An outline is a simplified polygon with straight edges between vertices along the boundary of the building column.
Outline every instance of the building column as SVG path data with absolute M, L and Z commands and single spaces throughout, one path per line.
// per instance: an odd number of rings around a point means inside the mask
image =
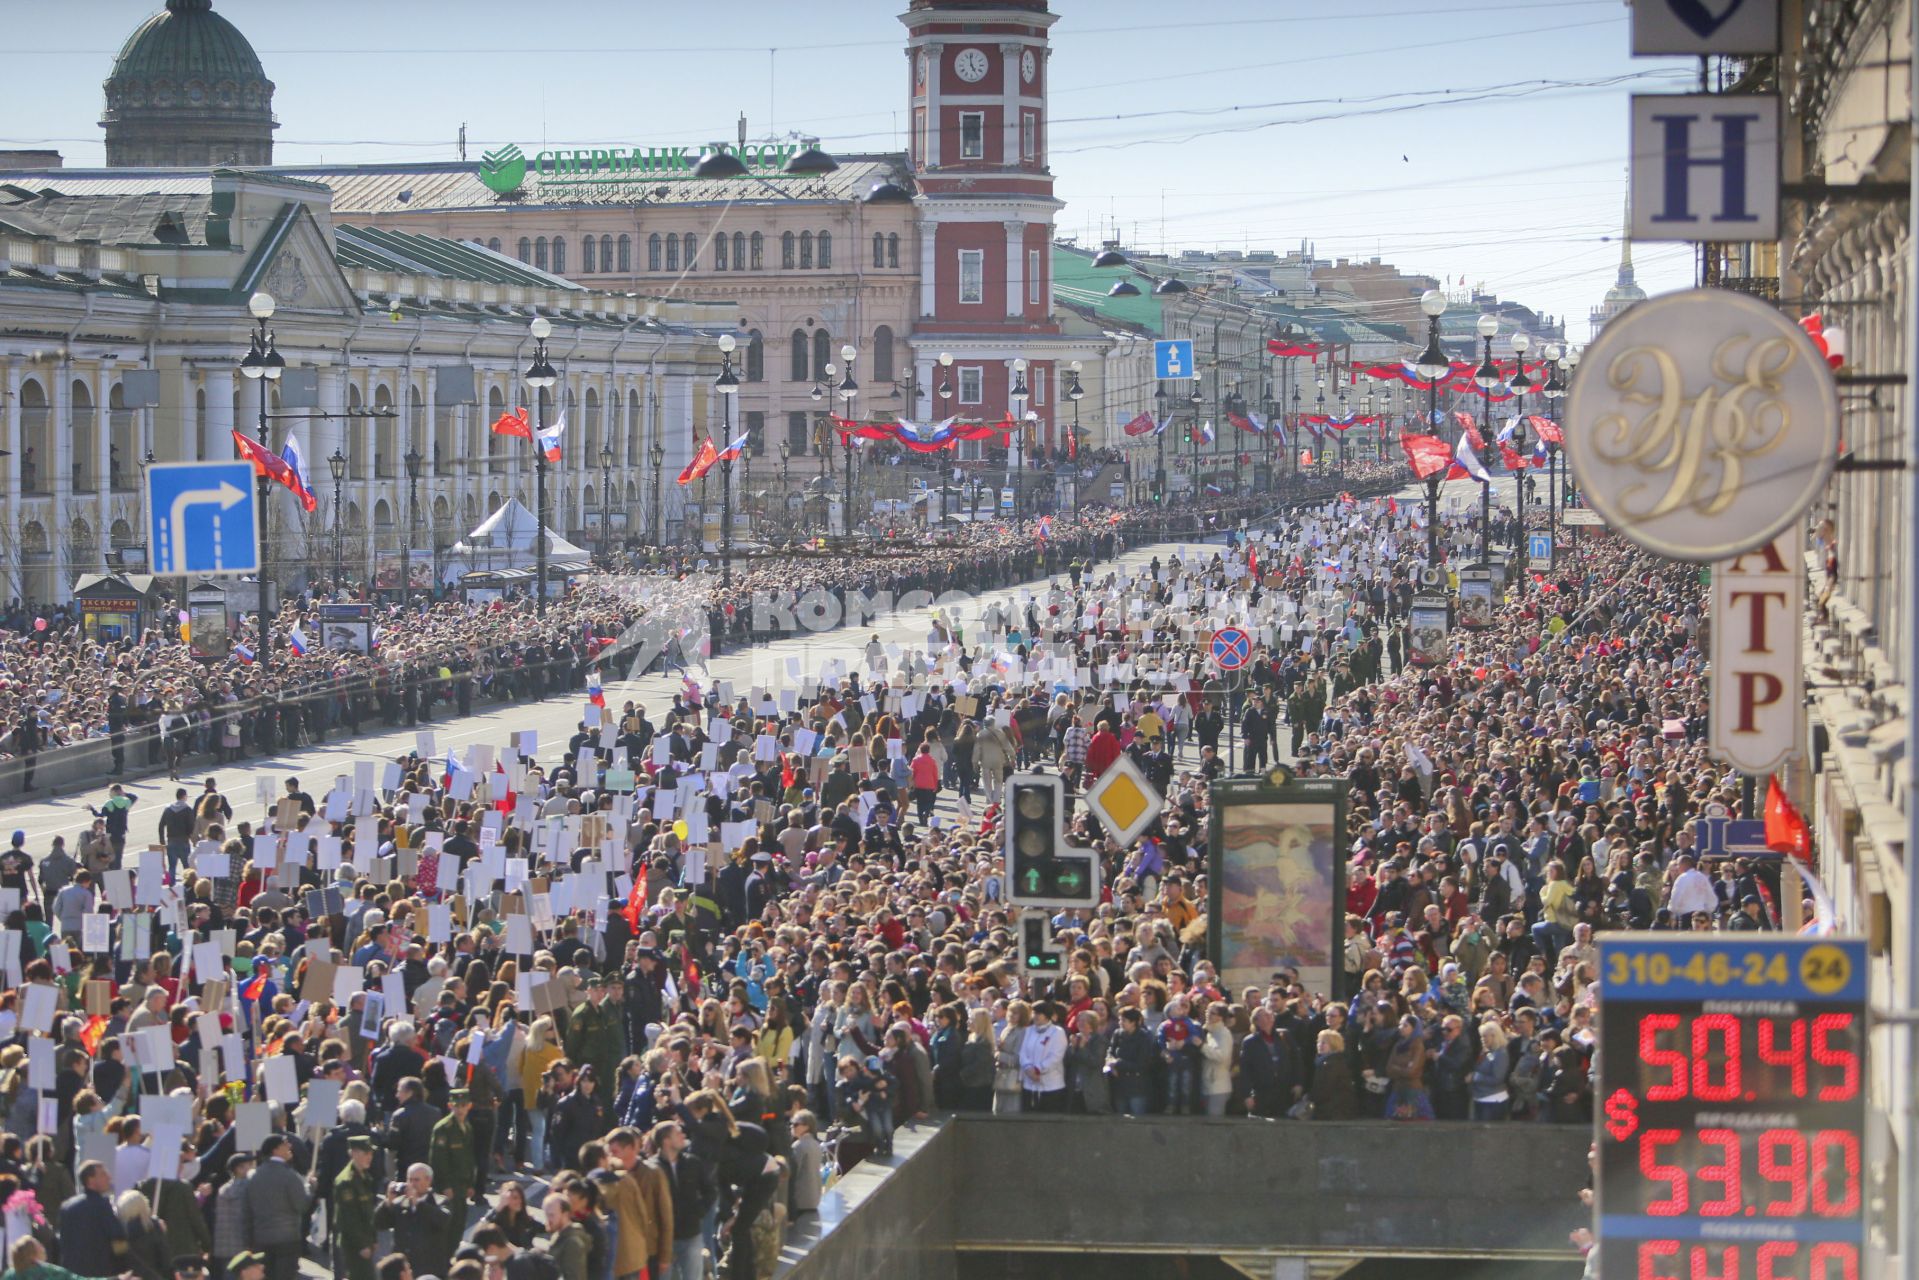
M 42 460 L 41 465 L 50 467 L 48 491 L 52 494 L 49 518 L 46 525 L 51 554 L 51 571 L 48 585 L 50 602 L 59 602 L 72 598 L 67 554 L 72 502 L 71 364 L 63 362 L 56 367 L 50 399 L 50 440 L 53 458 Z
M 1006 316 L 1010 319 L 1023 319 L 1027 308 L 1027 253 L 1024 240 L 1027 223 L 1017 221 L 1007 221 L 1002 224 L 1006 234 L 1007 278 Z
M 999 44 L 1004 72 L 1002 82 L 1002 95 L 1003 167 L 1010 169 L 1018 167 L 1022 162 L 1020 150 L 1021 121 L 1020 98 L 1022 81 L 1019 68 L 1020 58 L 1026 46 L 1017 42 L 1003 42 Z
M 153 447 L 159 461 L 199 460 L 201 436 L 196 401 L 197 380 L 196 370 L 183 359 L 177 370 L 176 387 L 179 403 L 175 434 L 163 440 L 159 438 L 158 427 Z
M 936 289 L 937 223 L 930 219 L 922 218 L 917 221 L 920 238 L 920 298 L 919 313 L 921 317 L 933 317 L 936 309 Z
M 199 455 L 200 460 L 221 460 L 233 456 L 231 433 L 235 425 L 234 413 L 235 373 L 231 365 L 224 362 L 204 369 L 203 373 L 206 396 L 206 411 L 200 422 Z
M 927 62 L 926 88 L 924 98 L 924 106 L 926 113 L 926 129 L 923 135 L 924 154 L 921 163 L 921 169 L 938 169 L 941 160 L 940 81 L 944 43 L 933 42 L 923 46 Z
M 23 505 L 21 497 L 21 464 L 23 451 L 21 393 L 22 371 L 18 363 L 9 363 L 6 372 L 4 446 L 9 455 L 5 460 L 5 542 L 9 561 L 3 568 L 11 585 L 9 595 L 17 599 L 25 596 L 25 578 L 22 551 Z
M 96 545 L 100 553 L 103 568 L 110 569 L 112 509 L 111 436 L 111 416 L 109 401 L 112 367 L 103 361 L 97 368 L 95 381 L 96 447 Z M 134 456 L 121 458 L 122 470 L 132 478 L 138 476 L 138 452 Z

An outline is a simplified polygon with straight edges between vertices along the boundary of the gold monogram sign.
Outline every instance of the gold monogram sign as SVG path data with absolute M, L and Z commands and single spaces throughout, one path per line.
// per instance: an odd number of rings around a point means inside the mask
M 1834 466 L 1838 437 L 1837 396 L 1831 372 L 1801 328 L 1756 297 L 1700 288 L 1637 303 L 1610 322 L 1584 354 L 1569 393 L 1564 446 L 1585 498 L 1610 526 L 1657 554 L 1693 561 L 1717 561 L 1764 544 L 1802 515 Z

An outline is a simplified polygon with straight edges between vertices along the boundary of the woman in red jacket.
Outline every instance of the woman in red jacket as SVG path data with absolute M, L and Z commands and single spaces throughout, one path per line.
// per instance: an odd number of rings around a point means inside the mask
M 923 743 L 911 761 L 910 770 L 910 783 L 917 810 L 917 822 L 923 827 L 928 823 L 933 814 L 941 780 L 941 770 L 938 762 L 931 754 L 930 744 Z

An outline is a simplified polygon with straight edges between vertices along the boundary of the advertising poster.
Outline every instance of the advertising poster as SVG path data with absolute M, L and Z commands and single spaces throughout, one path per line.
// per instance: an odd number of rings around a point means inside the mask
M 320 645 L 329 651 L 367 653 L 371 652 L 371 607 L 364 604 L 322 604 L 317 607 L 320 634 L 318 638 Z
M 1297 970 L 1300 982 L 1310 992 L 1344 996 L 1340 947 L 1343 934 L 1343 867 L 1338 856 L 1341 809 L 1335 785 L 1315 782 L 1278 786 L 1221 782 L 1215 792 L 1212 824 L 1213 882 L 1217 887 L 1209 930 L 1209 953 L 1218 965 L 1223 988 L 1234 993 L 1249 985 L 1264 989 L 1281 969 Z
M 1479 570 L 1460 574 L 1458 618 L 1461 626 L 1471 629 L 1482 629 L 1492 625 L 1495 589 L 1489 571 Z
M 1409 615 L 1409 658 L 1414 666 L 1431 666 L 1443 663 L 1447 654 L 1447 639 L 1449 627 L 1447 602 L 1441 598 L 1423 597 L 1416 598 Z
M 188 610 L 190 645 L 194 657 L 218 661 L 226 658 L 230 647 L 230 639 L 225 601 L 223 597 L 215 602 L 190 601 Z

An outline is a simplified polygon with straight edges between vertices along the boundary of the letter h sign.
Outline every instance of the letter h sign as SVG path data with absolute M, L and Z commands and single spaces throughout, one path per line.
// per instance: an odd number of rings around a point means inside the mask
M 1641 241 L 1758 242 L 1778 239 L 1779 208 L 1780 102 L 1777 94 L 1635 95 L 1632 100 L 1631 155 L 1631 236 Z

